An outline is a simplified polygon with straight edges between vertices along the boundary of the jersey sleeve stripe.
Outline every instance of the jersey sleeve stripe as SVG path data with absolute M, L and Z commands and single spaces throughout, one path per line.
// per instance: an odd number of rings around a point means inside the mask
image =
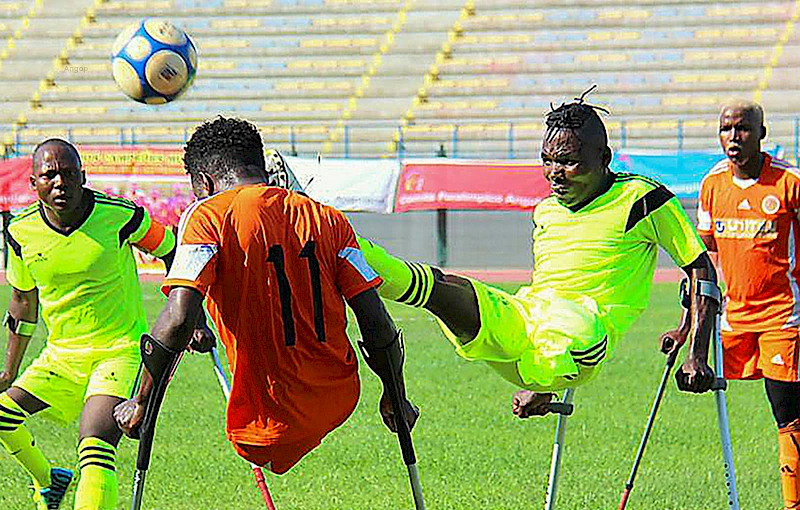
M 12 218 L 9 224 L 13 224 L 26 218 L 31 216 L 39 211 L 38 203 L 30 206 L 23 210 Z
M 132 234 L 138 230 L 145 218 L 144 209 L 141 207 L 136 207 L 132 216 L 126 224 L 119 230 L 119 245 L 121 246 Z
M 633 228 L 648 215 L 656 210 L 675 196 L 665 187 L 662 185 L 650 191 L 640 198 L 632 205 L 626 224 L 625 232 L 629 231 Z
M 134 205 L 136 204 L 126 202 L 113 200 L 106 198 L 96 198 L 95 201 L 101 204 L 115 206 L 120 207 L 131 210 L 135 210 L 140 206 Z
M 620 173 L 615 175 L 615 182 L 623 182 L 632 180 L 636 180 L 640 181 L 645 182 L 655 187 L 663 186 L 661 183 L 651 178 L 636 174 L 626 173 Z
M 166 237 L 166 228 L 158 222 L 153 221 L 142 239 L 134 244 L 147 252 L 157 256 L 158 249 Z M 167 254 L 170 250 L 166 250 Z
M 22 258 L 21 245 L 16 241 L 7 229 L 5 233 L 6 235 L 7 241 L 9 245 L 17 256 L 17 257 Z
M 100 201 L 112 205 L 117 205 L 128 208 L 133 209 L 139 206 L 130 200 L 124 198 L 111 196 L 97 191 L 92 189 L 95 200 Z

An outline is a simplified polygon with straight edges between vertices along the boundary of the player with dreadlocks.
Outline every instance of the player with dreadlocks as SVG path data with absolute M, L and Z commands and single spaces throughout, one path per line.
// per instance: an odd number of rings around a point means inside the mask
M 542 150 L 544 173 L 553 193 L 538 205 L 533 215 L 535 264 L 531 283 L 512 295 L 473 279 L 446 273 L 436 267 L 400 260 L 369 240 L 359 241 L 368 262 L 385 280 L 378 289 L 382 297 L 429 310 L 439 319 L 443 331 L 463 359 L 485 361 L 502 376 L 524 390 L 513 395 L 512 411 L 521 418 L 543 413 L 555 390 L 579 385 L 591 379 L 613 352 L 616 344 L 646 307 L 660 245 L 692 281 L 703 280 L 716 284 L 716 273 L 702 243 L 678 200 L 663 185 L 641 176 L 610 172 L 611 154 L 605 127 L 597 109 L 580 99 L 548 112 Z M 680 327 L 665 334 L 677 347 L 690 336 L 690 351 L 677 376 L 680 389 L 696 392 L 707 391 L 715 377 L 707 362 L 709 339 L 718 305 L 712 298 L 694 295 L 690 311 L 684 314 Z

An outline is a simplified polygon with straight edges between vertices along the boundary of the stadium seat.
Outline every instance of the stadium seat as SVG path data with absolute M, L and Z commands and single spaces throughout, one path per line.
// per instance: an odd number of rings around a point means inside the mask
M 712 0 L 596 0 L 568 6 L 561 0 L 442 0 L 416 3 L 406 11 L 406 0 L 127 0 L 55 2 L 29 16 L 39 0 L 0 1 L 0 37 L 14 39 L 12 51 L 0 52 L 1 136 L 22 147 L 49 132 L 95 143 L 181 143 L 197 123 L 218 113 L 244 116 L 259 123 L 265 140 L 309 154 L 329 146 L 329 155 L 396 157 L 398 153 L 431 156 L 441 144 L 456 155 L 537 157 L 542 115 L 555 103 L 575 97 L 595 83 L 599 88 L 590 101 L 609 109 L 612 144 L 619 148 L 665 149 L 716 148 L 714 121 L 721 102 L 731 96 L 760 98 L 767 110 L 771 142 L 793 148 L 800 58 L 800 38 L 790 28 L 796 3 L 789 0 L 742 0 L 722 6 Z M 114 38 L 125 25 L 154 11 L 186 27 L 200 50 L 198 81 L 179 101 L 164 107 L 143 107 L 126 99 L 111 82 L 108 55 Z

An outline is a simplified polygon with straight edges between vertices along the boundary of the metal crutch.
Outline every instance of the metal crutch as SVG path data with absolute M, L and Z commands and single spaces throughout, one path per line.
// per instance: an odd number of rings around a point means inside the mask
M 713 338 L 714 344 L 714 360 L 716 379 L 714 390 L 724 466 L 728 500 L 728 507 L 732 510 L 740 510 L 733 455 L 733 451 L 728 416 L 725 392 L 727 385 L 724 377 L 723 366 L 723 351 L 720 324 L 720 313 L 716 318 Z
M 558 419 L 554 442 L 548 486 L 545 505 L 545 510 L 554 510 L 555 508 L 558 484 L 561 468 L 561 464 L 564 447 L 564 441 L 566 429 L 567 417 L 572 414 L 573 409 L 572 405 L 575 389 L 571 387 L 565 391 L 561 403 L 556 402 L 551 405 L 551 412 L 558 412 Z M 559 405 L 564 407 L 552 407 L 561 404 Z

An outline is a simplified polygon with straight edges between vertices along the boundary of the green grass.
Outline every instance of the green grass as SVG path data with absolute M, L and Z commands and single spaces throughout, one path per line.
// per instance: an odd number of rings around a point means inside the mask
M 515 389 L 480 363 L 469 363 L 457 358 L 429 314 L 393 304 L 389 309 L 405 333 L 407 348 L 407 383 L 410 397 L 423 411 L 414 435 L 424 493 L 431 510 L 479 508 L 496 509 L 543 508 L 556 417 L 520 420 L 510 414 L 510 398 Z M 650 309 L 626 337 L 600 377 L 576 393 L 576 412 L 568 422 L 567 445 L 558 509 L 615 509 L 629 471 L 665 361 L 656 349 L 659 333 L 674 326 L 679 316 L 676 284 L 655 285 Z M 197 509 L 259 509 L 264 508 L 248 467 L 225 441 L 222 397 L 208 356 L 186 356 L 169 390 L 160 419 L 143 508 L 160 510 Z M 383 427 L 376 411 L 379 388 L 376 378 L 362 365 L 363 395 L 354 415 L 284 477 L 266 475 L 278 509 L 398 509 L 413 508 L 406 474 L 395 437 Z M 680 395 L 671 379 L 628 509 L 726 509 L 725 490 L 713 396 Z M 733 383 L 728 394 L 742 509 L 778 508 L 780 504 L 775 430 L 761 383 Z M 36 417 L 28 422 L 43 451 L 58 465 L 74 466 L 77 425 L 66 427 Z M 7 456 L 0 455 L 0 509 L 30 509 L 26 476 Z M 120 508 L 128 508 L 137 443 L 123 439 L 119 452 Z M 148 313 L 152 321 L 164 301 L 150 284 L 145 289 Z M 41 337 L 31 345 L 26 363 L 41 350 Z M 72 493 L 62 508 L 72 509 Z

